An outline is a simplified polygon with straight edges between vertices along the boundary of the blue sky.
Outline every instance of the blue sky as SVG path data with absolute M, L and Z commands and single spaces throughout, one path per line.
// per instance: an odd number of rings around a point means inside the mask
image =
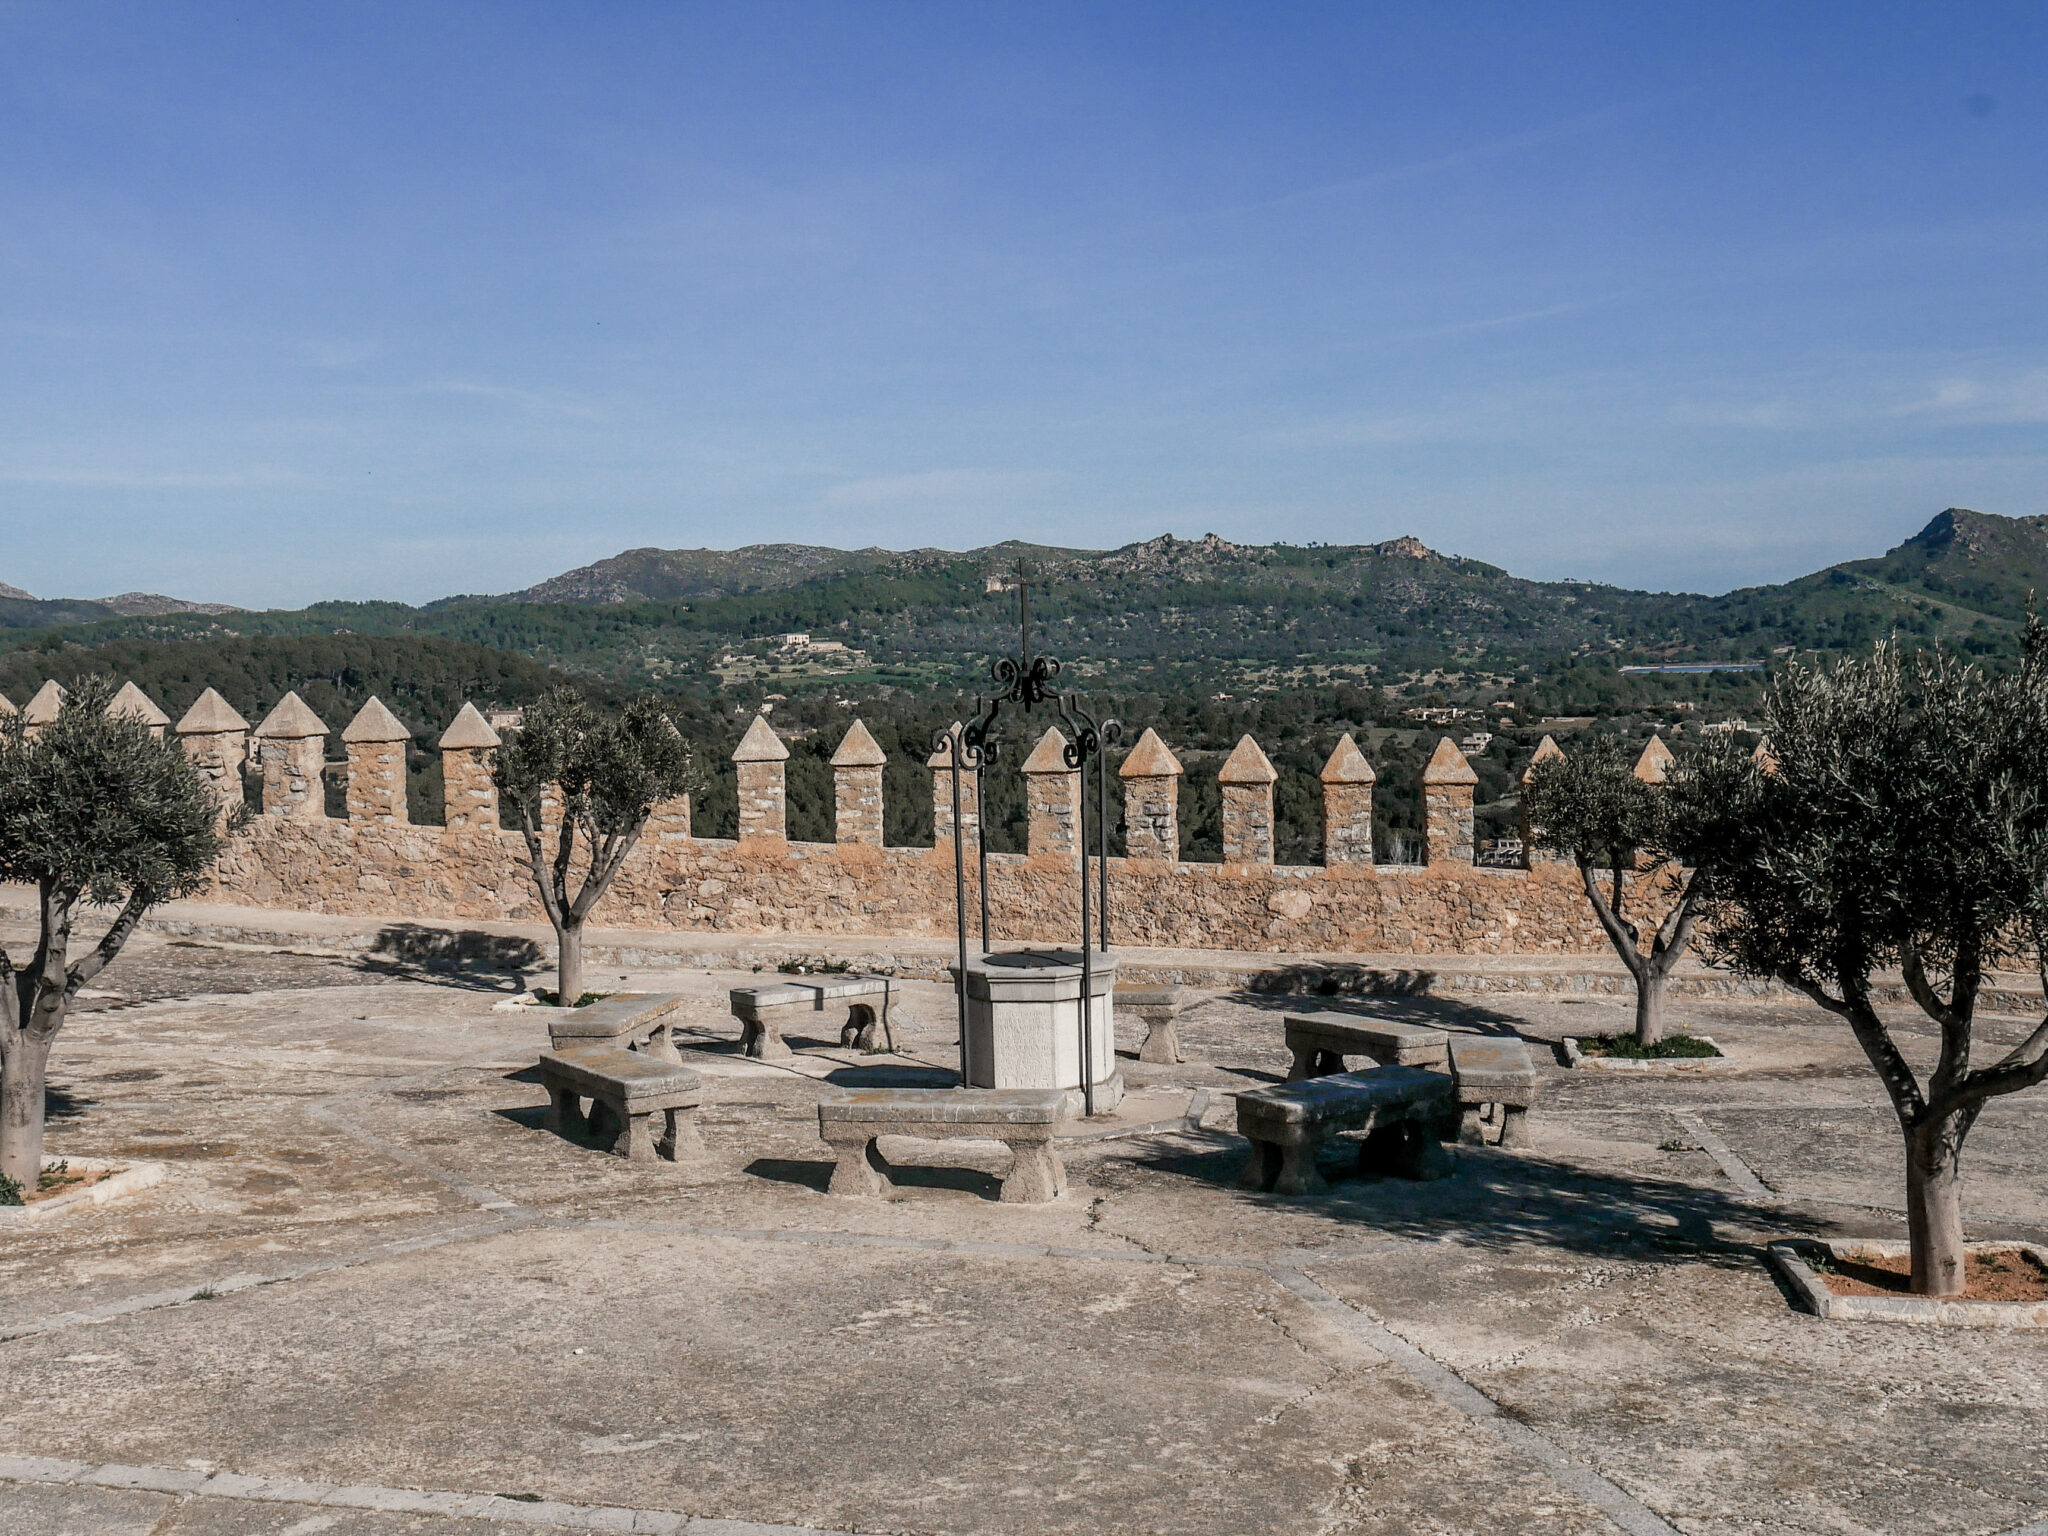
M 0 579 L 48 596 L 146 589 L 251 605 L 508 590 L 627 547 L 799 542 L 965 547 L 1011 536 L 1100 548 L 1168 531 L 1255 541 L 1366 541 L 1406 534 L 1525 573 L 1707 591 L 1780 578 L 1893 545 L 1950 503 L 2016 515 L 2047 512 L 2048 12 L 2037 5 L 1881 6 L 666 4 L 132 5 L 0 1 Z

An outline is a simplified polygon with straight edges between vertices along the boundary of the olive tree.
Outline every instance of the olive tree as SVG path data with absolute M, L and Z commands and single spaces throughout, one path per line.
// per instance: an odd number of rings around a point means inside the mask
M 572 688 L 558 686 L 525 710 L 524 722 L 495 753 L 492 771 L 503 803 L 516 813 L 536 887 L 558 942 L 557 1002 L 572 1007 L 583 994 L 582 937 L 586 918 L 613 883 L 658 802 L 683 794 L 689 786 L 692 755 L 669 719 L 651 699 L 635 699 L 614 715 L 599 710 Z
M 1625 741 L 1598 738 L 1569 756 L 1550 757 L 1535 764 L 1524 789 L 1523 808 L 1534 846 L 1576 864 L 1588 902 L 1611 944 L 1631 976 L 1636 990 L 1635 1037 L 1645 1047 L 1656 1045 L 1664 1036 L 1663 1003 L 1667 979 L 1688 948 L 1707 886 L 1703 855 L 1709 844 L 1693 837 L 1689 801 L 1675 801 L 1668 788 L 1639 779 Z M 1643 927 L 1627 913 L 1627 877 L 1633 874 L 1640 884 L 1660 873 L 1671 882 L 1672 902 L 1643 945 Z
M 1794 667 L 1772 686 L 1764 706 L 1769 754 L 1755 764 L 1726 753 L 1704 767 L 1685 792 L 1731 853 L 1715 883 L 1703 949 L 1746 974 L 1778 978 L 1846 1022 L 1884 1085 L 1904 1139 L 1912 1288 L 1923 1295 L 1950 1296 L 1966 1288 L 1960 1168 L 1965 1139 L 1987 1101 L 2048 1079 L 2048 1021 L 1987 1065 L 1974 1061 L 1976 1012 L 1988 970 L 2021 959 L 2048 975 L 2048 632 L 2033 622 L 2017 670 L 1992 675 L 1940 651 L 1905 656 L 1892 646 L 1827 669 Z M 1879 1014 L 1873 978 L 1896 966 L 1911 999 L 1939 1031 L 1932 1069 L 1923 1076 L 1908 1057 L 1925 1055 Z
M 176 741 L 159 739 L 139 720 L 106 714 L 115 692 L 112 679 L 91 676 L 77 683 L 53 719 L 33 734 L 19 712 L 0 720 L 0 879 L 30 884 L 37 889 L 39 928 L 35 950 L 23 960 L 0 947 L 0 1176 L 33 1191 L 42 1164 L 47 1058 L 77 993 L 115 958 L 152 905 L 199 889 L 224 843 L 220 803 Z M 73 922 L 80 904 L 119 908 L 110 925 L 86 953 L 72 960 Z

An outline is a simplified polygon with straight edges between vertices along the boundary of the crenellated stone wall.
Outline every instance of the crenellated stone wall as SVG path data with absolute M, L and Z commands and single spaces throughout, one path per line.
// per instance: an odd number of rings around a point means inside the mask
M 1244 737 L 1218 774 L 1225 797 L 1225 863 L 1188 863 L 1178 859 L 1180 762 L 1148 731 L 1121 769 L 1130 855 L 1109 860 L 1111 942 L 1176 948 L 1321 953 L 1475 954 L 1600 952 L 1606 946 L 1571 866 L 1542 860 L 1523 870 L 1473 865 L 1472 771 L 1447 739 L 1424 772 L 1428 864 L 1389 867 L 1372 863 L 1372 768 L 1347 736 L 1325 767 L 1325 864 L 1303 868 L 1273 865 L 1272 766 L 1255 741 Z M 499 737 L 471 705 L 441 735 L 447 824 L 421 827 L 408 823 L 402 751 L 412 732 L 375 699 L 342 732 L 349 756 L 345 817 L 328 817 L 319 787 L 328 726 L 290 694 L 253 730 L 210 689 L 173 728 L 228 808 L 241 796 L 245 762 L 260 770 L 264 814 L 233 842 L 218 866 L 212 895 L 222 900 L 298 911 L 384 917 L 540 921 L 522 837 L 502 828 L 489 762 Z M 933 849 L 883 846 L 882 749 L 857 721 L 834 756 L 836 843 L 794 843 L 786 837 L 786 748 L 760 717 L 731 755 L 742 793 L 739 840 L 695 837 L 686 796 L 659 806 L 593 921 L 605 927 L 753 933 L 944 936 L 955 930 L 951 776 L 945 751 L 930 759 L 939 832 Z M 1050 729 L 1026 762 L 1028 853 L 989 855 L 989 905 L 995 942 L 1068 943 L 1079 921 L 1074 856 L 1080 824 L 1079 776 L 1064 763 L 1064 737 Z M 970 858 L 967 899 L 978 906 L 975 782 L 963 774 L 960 805 Z M 1659 882 L 1651 879 L 1634 897 L 1645 917 L 1659 915 Z M 155 706 L 135 689 L 121 707 L 153 725 Z

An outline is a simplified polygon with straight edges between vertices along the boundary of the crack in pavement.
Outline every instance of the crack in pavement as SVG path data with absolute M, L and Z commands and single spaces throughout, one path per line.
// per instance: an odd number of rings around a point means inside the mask
M 1288 1291 L 1337 1322 L 1407 1373 L 1438 1400 L 1486 1428 L 1549 1475 L 1553 1481 L 1593 1505 L 1629 1536 L 1682 1536 L 1678 1530 L 1587 1463 L 1577 1459 L 1531 1427 L 1505 1414 L 1499 1405 L 1450 1368 L 1373 1317 L 1346 1302 L 1301 1270 L 1272 1266 L 1266 1271 Z
M 237 1502 L 281 1503 L 458 1518 L 483 1518 L 544 1528 L 655 1533 L 659 1536 L 849 1536 L 812 1527 L 691 1516 L 677 1511 L 511 1499 L 503 1496 L 247 1477 L 225 1472 L 0 1456 L 0 1482 L 47 1486 L 88 1486 Z

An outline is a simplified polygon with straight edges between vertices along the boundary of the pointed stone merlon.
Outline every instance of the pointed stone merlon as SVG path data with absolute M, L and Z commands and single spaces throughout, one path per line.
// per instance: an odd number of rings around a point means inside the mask
M 786 838 L 786 763 L 789 753 L 764 716 L 756 716 L 732 756 L 738 780 L 738 834 L 741 839 L 753 837 Z
M 692 835 L 692 804 L 690 794 L 684 794 L 654 803 L 643 833 L 644 838 L 657 845 L 691 841 Z M 667 728 L 678 741 L 682 738 L 672 721 L 664 720 Z
M 1123 786 L 1126 854 L 1129 859 L 1175 863 L 1180 859 L 1180 844 L 1177 807 L 1178 789 L 1184 767 L 1153 729 L 1147 728 L 1118 770 Z
M 861 844 L 879 847 L 884 843 L 883 770 L 887 756 L 862 721 L 855 719 L 830 761 L 834 776 L 836 841 L 841 844 Z
M 45 681 L 21 711 L 28 737 L 34 738 L 55 719 L 68 693 L 52 678 Z
M 1668 782 L 1670 771 L 1676 764 L 1676 758 L 1658 735 L 1653 736 L 1643 751 L 1633 769 L 1634 776 L 1645 784 L 1662 785 Z
M 444 826 L 451 831 L 495 833 L 500 830 L 499 794 L 491 773 L 492 754 L 501 744 L 501 737 L 472 703 L 466 701 L 438 743 L 442 759 L 444 794 Z
M 953 750 L 964 732 L 962 722 L 954 721 L 948 729 L 946 740 L 927 758 L 927 765 L 932 771 L 934 848 L 950 851 L 954 833 L 954 763 Z M 980 836 L 979 775 L 965 766 L 964 759 L 958 776 L 961 832 L 964 849 L 971 855 L 978 850 Z
M 1218 772 L 1221 789 L 1221 834 L 1225 865 L 1272 865 L 1274 861 L 1274 787 L 1278 774 L 1252 736 L 1243 736 Z
M 1565 755 L 1550 735 L 1545 734 L 1519 780 L 1525 791 L 1533 781 L 1540 765 L 1550 760 L 1562 760 Z M 1535 831 L 1529 819 L 1525 792 L 1518 809 L 1519 830 L 1524 850 L 1524 867 L 1543 860 L 1547 857 L 1537 851 Z
M 248 757 L 249 725 L 213 687 L 205 689 L 174 727 L 187 756 L 220 798 L 225 813 L 241 805 L 245 797 L 243 771 Z
M 161 739 L 170 723 L 169 716 L 132 681 L 126 681 L 105 709 L 108 717 L 133 719 L 147 728 L 152 736 Z
M 1342 736 L 1320 775 L 1324 804 L 1324 865 L 1375 863 L 1372 828 L 1373 796 L 1376 774 L 1349 732 Z
M 1081 823 L 1081 782 L 1078 768 L 1068 766 L 1064 757 L 1068 742 L 1056 726 L 1048 729 L 1020 769 L 1025 780 L 1027 813 L 1027 854 L 1075 856 L 1080 847 Z
M 1475 856 L 1474 821 L 1474 795 L 1479 778 L 1455 743 L 1447 737 L 1441 739 L 1422 776 L 1425 824 L 1426 862 L 1431 865 L 1471 865 Z
M 262 815 L 297 820 L 321 820 L 326 818 L 323 772 L 327 727 L 294 692 L 289 692 L 255 729 L 254 744 L 262 778 Z
M 410 824 L 407 794 L 407 747 L 413 734 L 373 695 L 341 733 L 347 757 L 346 806 L 348 821 L 395 825 Z

